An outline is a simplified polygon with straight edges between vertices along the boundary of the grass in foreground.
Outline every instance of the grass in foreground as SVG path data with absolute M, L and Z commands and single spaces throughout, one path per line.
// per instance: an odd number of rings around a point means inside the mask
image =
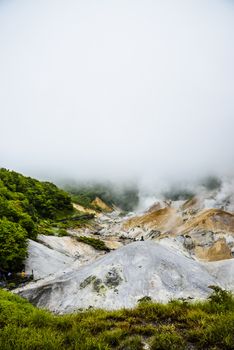
M 151 350 L 161 350 L 204 349 L 209 350 L 228 349 L 234 349 L 234 299 L 231 294 L 216 288 L 208 301 L 201 303 L 189 304 L 185 302 L 174 301 L 165 305 L 149 302 L 141 302 L 135 309 L 123 309 L 116 311 L 92 310 L 77 313 L 72 315 L 56 316 L 44 310 L 39 310 L 23 299 L 6 291 L 0 290 L 0 349 L 5 350 L 48 350 L 53 349 L 106 350 L 110 349 L 125 350 L 139 350 L 144 349 L 144 344 L 149 344 Z

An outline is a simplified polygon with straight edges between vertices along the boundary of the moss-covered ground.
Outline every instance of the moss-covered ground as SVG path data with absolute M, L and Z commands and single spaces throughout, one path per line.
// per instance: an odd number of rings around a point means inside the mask
M 229 293 L 216 289 L 208 301 L 197 303 L 189 303 L 181 301 L 173 301 L 165 305 L 154 303 L 146 299 L 133 309 L 123 309 L 116 311 L 92 310 L 82 311 L 75 314 L 59 316 L 36 308 L 23 299 L 6 291 L 0 290 L 0 350 L 47 350 L 54 349 L 101 350 L 116 349 L 120 350 L 161 349 L 169 350 L 174 349 L 178 350 L 185 349 L 210 349 L 214 350 L 223 349 L 234 349 L 234 297 Z

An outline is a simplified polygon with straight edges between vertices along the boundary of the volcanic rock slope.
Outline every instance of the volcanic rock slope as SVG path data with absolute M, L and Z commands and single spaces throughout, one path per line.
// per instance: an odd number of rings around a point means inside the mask
M 209 292 L 209 285 L 216 284 L 217 280 L 207 270 L 205 266 L 173 249 L 165 247 L 159 243 L 150 241 L 132 243 L 100 258 L 94 262 L 80 268 L 72 268 L 68 271 L 57 276 L 55 278 L 36 282 L 29 285 L 18 291 L 21 296 L 25 297 L 38 306 L 47 308 L 53 311 L 64 313 L 74 311 L 80 308 L 97 307 L 103 307 L 109 309 L 115 309 L 123 307 L 131 307 L 135 305 L 139 299 L 145 296 L 149 296 L 158 301 L 165 302 L 173 298 L 203 298 L 207 296 Z
M 135 217 L 129 218 L 122 224 L 123 234 L 134 239 L 137 239 L 142 236 L 146 239 L 156 239 L 162 242 L 165 238 L 169 238 L 187 250 L 192 256 L 205 261 L 214 261 L 233 258 L 234 250 L 234 214 L 217 208 L 205 208 L 204 204 L 205 200 L 196 197 L 184 203 L 178 207 L 173 201 L 169 204 L 164 202 L 160 205 L 160 209 L 150 210 Z
M 163 202 L 156 203 L 147 211 L 136 216 L 120 217 L 118 212 L 98 214 L 93 228 L 69 232 L 73 237 L 56 237 L 40 236 L 40 243 L 31 243 L 27 265 L 29 270 L 33 263 L 39 280 L 15 291 L 38 306 L 47 308 L 55 312 L 65 313 L 89 307 L 103 307 L 109 309 L 134 306 L 138 300 L 145 296 L 150 296 L 153 300 L 164 302 L 176 298 L 192 298 L 199 299 L 207 297 L 210 285 L 218 285 L 226 289 L 234 290 L 234 214 L 215 207 L 208 207 L 204 204 L 208 199 L 195 197 L 187 202 Z M 110 249 L 117 249 L 108 253 L 97 251 L 91 247 L 74 239 L 75 235 L 84 235 L 90 237 L 95 237 L 109 243 Z

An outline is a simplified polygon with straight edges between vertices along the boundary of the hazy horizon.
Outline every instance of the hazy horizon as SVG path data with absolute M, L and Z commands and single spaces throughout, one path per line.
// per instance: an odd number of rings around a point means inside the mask
M 147 188 L 161 182 L 194 180 L 207 175 L 234 175 L 234 45 L 234 3 L 228 0 L 154 1 L 96 1 L 54 0 L 28 1 L 0 0 L 0 114 L 1 128 L 0 151 L 0 165 L 35 177 L 60 181 L 66 179 L 81 181 L 136 182 Z

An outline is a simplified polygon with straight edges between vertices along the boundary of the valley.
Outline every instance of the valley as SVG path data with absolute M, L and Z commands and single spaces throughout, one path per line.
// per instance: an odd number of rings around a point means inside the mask
M 124 307 L 134 307 L 141 298 L 148 297 L 154 301 L 164 303 L 173 299 L 192 300 L 199 300 L 207 298 L 210 293 L 209 285 L 216 285 L 227 290 L 234 291 L 234 213 L 215 207 L 207 207 L 206 201 L 211 197 L 215 197 L 217 191 L 210 192 L 185 201 L 159 201 L 143 212 L 122 215 L 120 209 L 116 207 L 106 210 L 93 212 L 95 217 L 87 227 L 68 229 L 67 236 L 62 237 L 39 235 L 36 242 L 30 241 L 29 246 L 29 256 L 26 263 L 26 272 L 34 271 L 35 280 L 14 292 L 29 300 L 37 306 L 46 308 L 57 313 L 69 313 L 92 307 L 96 308 L 117 309 Z M 88 240 L 101 241 L 106 248 L 96 249 Z M 79 210 L 85 212 L 90 210 L 79 205 Z M 102 207 L 106 208 L 102 200 L 98 199 Z

